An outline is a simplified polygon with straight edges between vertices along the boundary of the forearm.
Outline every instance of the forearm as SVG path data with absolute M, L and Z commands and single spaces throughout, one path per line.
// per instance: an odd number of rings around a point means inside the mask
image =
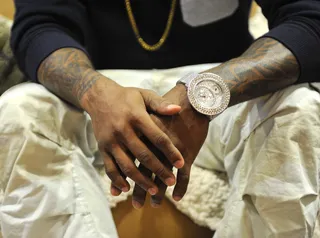
M 261 96 L 277 91 L 291 85 L 296 82 L 299 76 L 299 66 L 294 55 L 284 46 L 276 40 L 269 38 L 262 38 L 251 45 L 251 47 L 241 56 L 224 63 L 219 66 L 206 71 L 217 74 L 223 78 L 229 87 L 231 94 L 230 106 Z
M 63 99 L 80 108 L 82 108 L 81 104 L 83 96 L 87 91 L 102 75 L 95 71 L 87 55 L 80 50 L 73 48 L 64 48 L 56 51 L 46 58 L 41 64 L 38 70 L 38 81 L 55 94 Z

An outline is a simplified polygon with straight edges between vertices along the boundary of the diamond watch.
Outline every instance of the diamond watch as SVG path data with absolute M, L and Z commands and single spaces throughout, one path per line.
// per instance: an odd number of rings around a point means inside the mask
M 177 84 L 184 84 L 187 89 L 187 93 L 190 103 L 196 111 L 209 117 L 210 121 L 211 120 L 221 113 L 228 107 L 230 100 L 230 91 L 227 85 L 220 76 L 212 73 L 203 73 L 199 74 L 195 73 L 192 73 L 185 76 L 178 81 Z

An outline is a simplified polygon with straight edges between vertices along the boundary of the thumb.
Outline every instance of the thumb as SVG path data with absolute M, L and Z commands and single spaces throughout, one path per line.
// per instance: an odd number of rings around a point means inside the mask
M 141 90 L 141 95 L 143 96 L 145 104 L 148 110 L 155 112 L 162 115 L 172 115 L 176 114 L 180 112 L 181 108 L 180 106 L 173 103 L 165 98 L 158 95 L 155 92 L 151 90 Z

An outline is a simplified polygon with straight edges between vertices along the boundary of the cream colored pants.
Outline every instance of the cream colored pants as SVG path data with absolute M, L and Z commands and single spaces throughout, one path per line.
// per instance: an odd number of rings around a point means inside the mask
M 232 191 L 226 206 L 226 212 L 214 237 L 243 238 L 282 237 L 295 238 L 311 237 L 319 208 L 320 109 L 320 95 L 306 84 L 302 84 L 244 103 L 231 107 L 211 122 L 209 134 L 196 162 L 200 166 L 210 169 L 226 171 L 232 185 Z M 6 238 L 96 238 L 100 237 L 113 238 L 117 236 L 111 213 L 104 195 L 102 182 L 92 166 L 97 149 L 89 116 L 65 103 L 40 85 L 32 83 L 24 83 L 8 90 L 0 99 L 0 181 L 1 203 L 0 214 L 2 235 Z M 123 70 L 107 70 L 102 72 L 122 85 L 152 89 L 162 95 L 172 88 L 180 77 L 192 71 L 203 71 L 213 65 L 199 65 L 166 70 L 149 70 L 145 71 Z

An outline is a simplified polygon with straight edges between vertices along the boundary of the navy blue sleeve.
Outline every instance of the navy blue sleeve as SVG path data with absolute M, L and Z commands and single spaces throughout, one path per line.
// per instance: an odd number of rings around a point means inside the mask
M 320 82 L 320 0 L 257 0 L 257 3 L 261 6 L 263 13 L 268 20 L 269 27 L 270 31 L 264 36 L 273 38 L 287 47 L 295 56 L 300 66 L 300 76 L 297 83 L 308 82 Z
M 84 3 L 80 0 L 15 0 L 16 13 L 12 30 L 11 41 L 11 46 L 20 68 L 32 81 L 37 81 L 37 70 L 43 60 L 53 52 L 61 48 L 70 47 L 77 48 L 86 52 L 84 45 L 84 38 L 85 32 L 88 28 L 87 11 Z

